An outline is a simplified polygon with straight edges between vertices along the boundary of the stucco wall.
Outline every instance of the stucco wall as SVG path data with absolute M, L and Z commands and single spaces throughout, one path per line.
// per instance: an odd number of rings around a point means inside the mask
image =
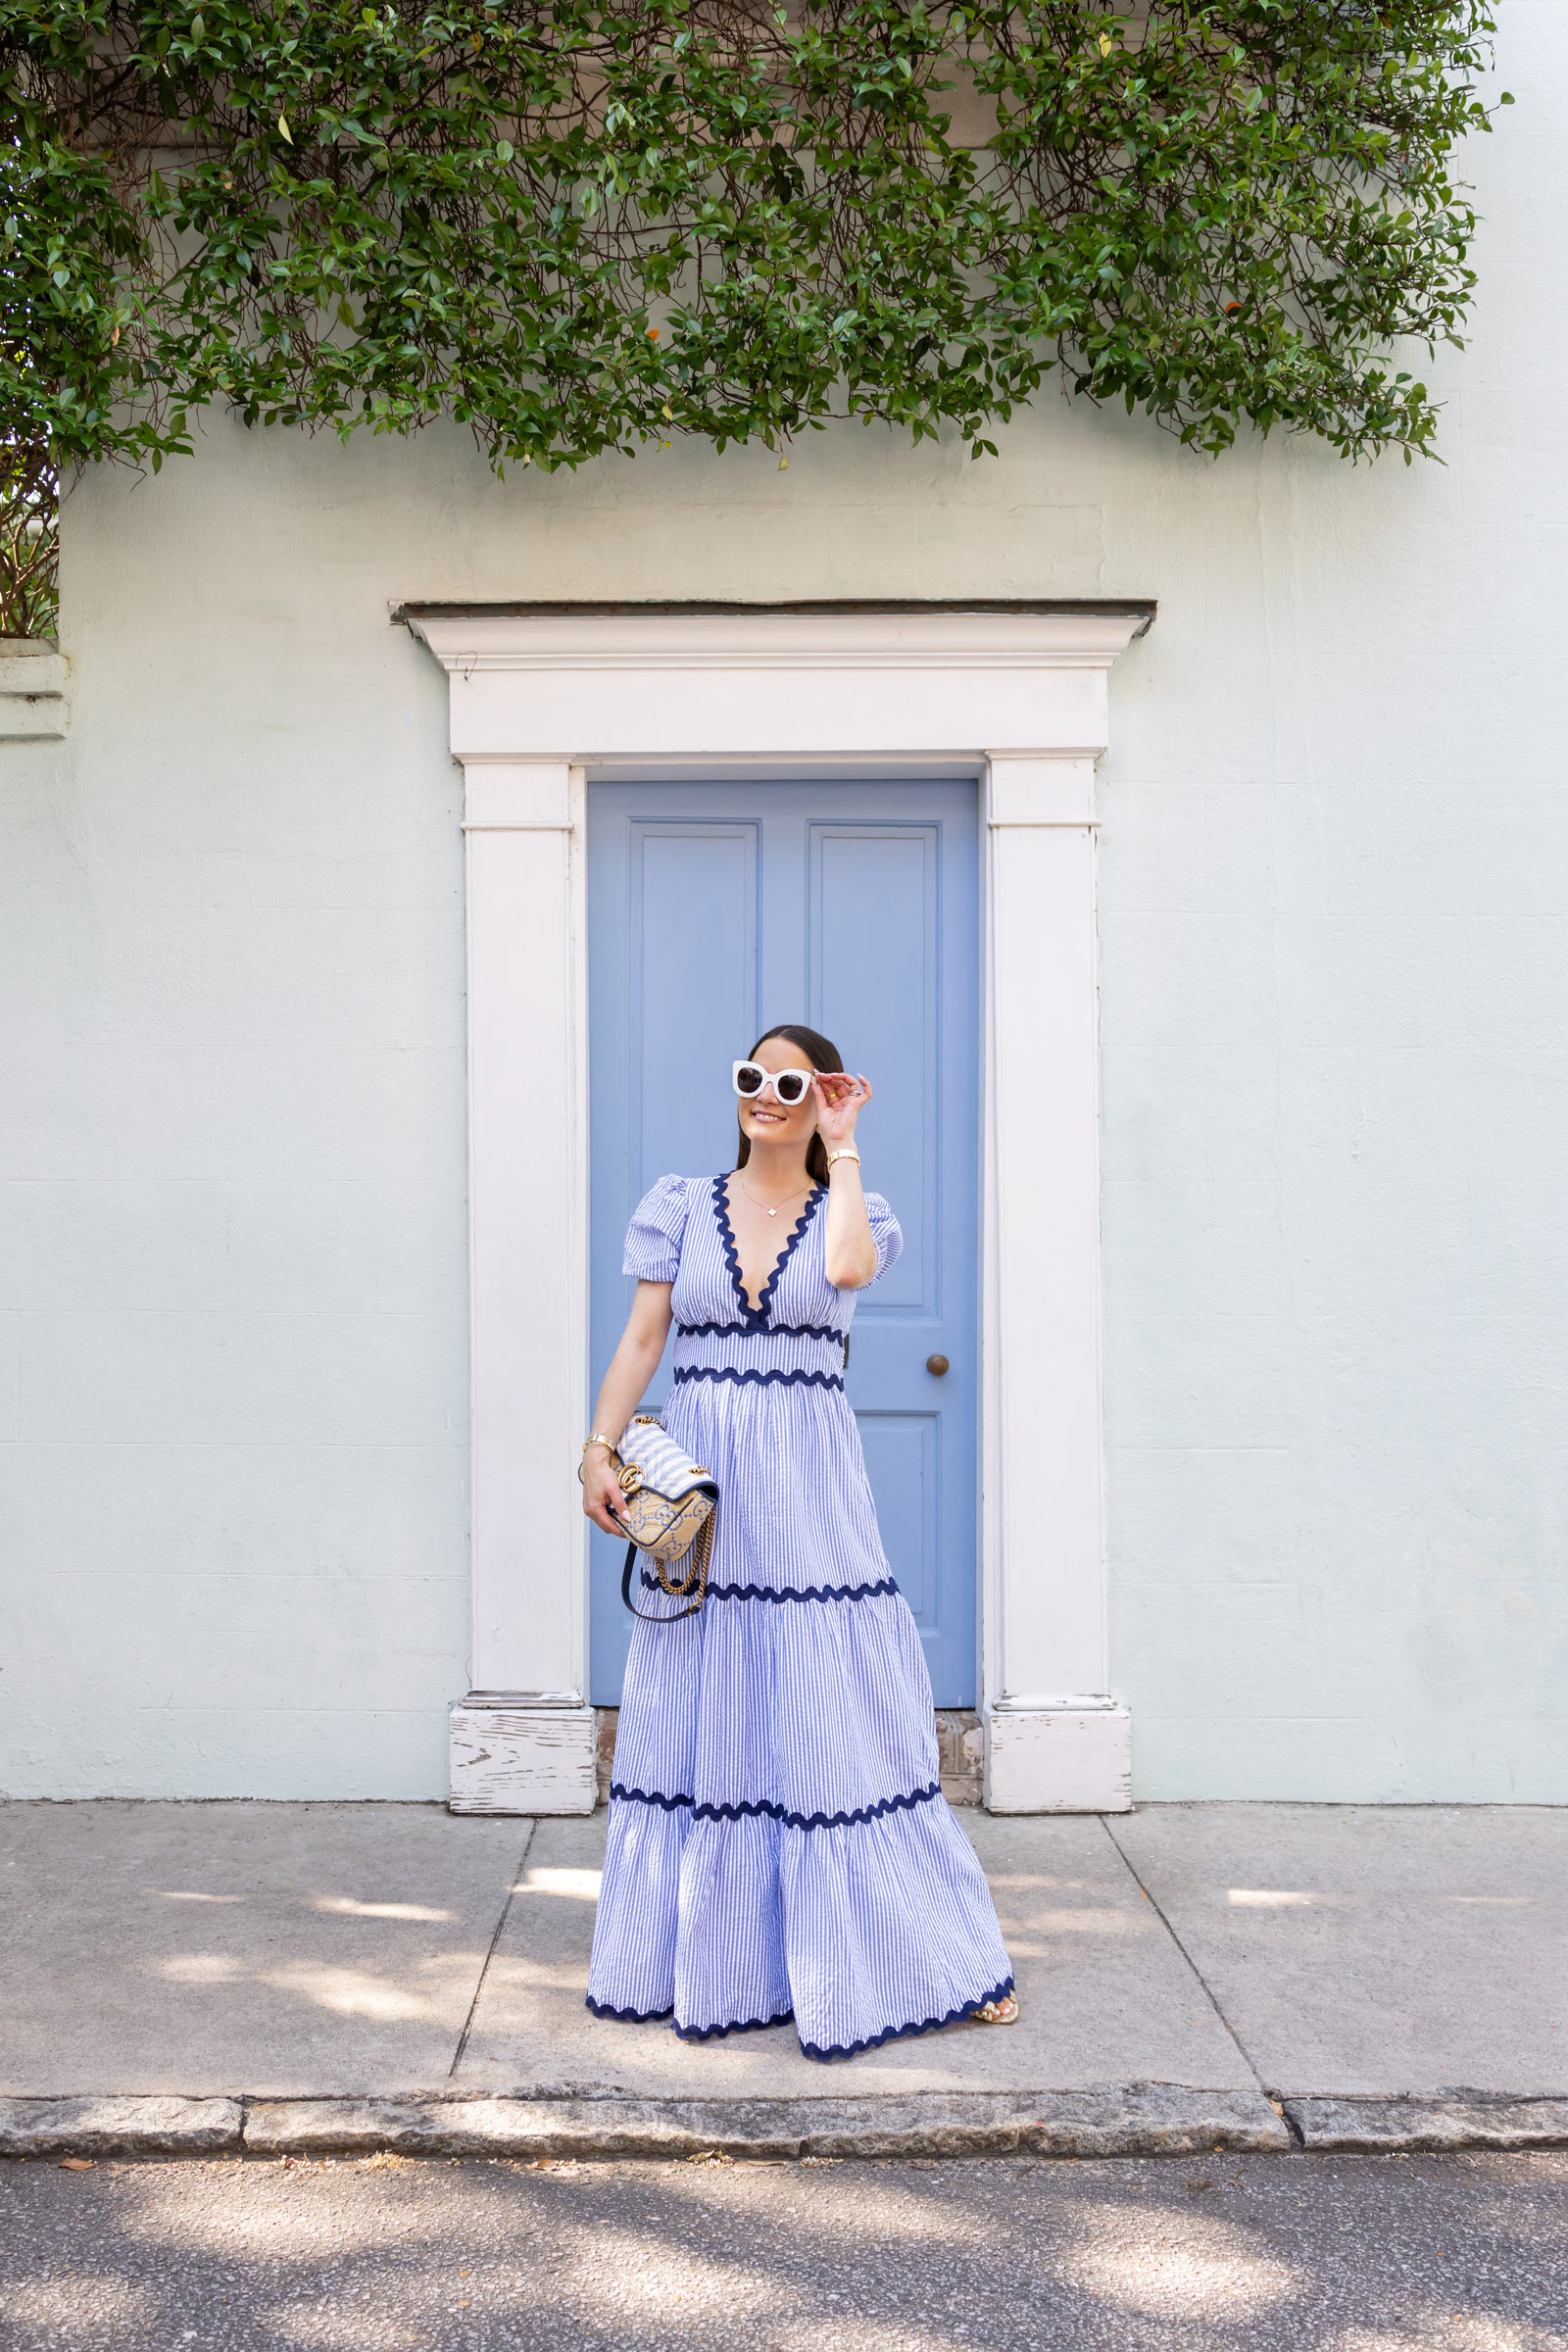
M 16 1794 L 433 1795 L 445 1789 L 445 1704 L 466 1683 L 466 1305 L 461 841 L 441 673 L 387 613 L 410 598 L 1155 595 L 1158 625 L 1117 669 L 1102 799 L 1107 1360 L 1115 1684 L 1131 1704 L 1141 1795 L 1568 1801 L 1568 1598 L 1562 1579 L 1568 1258 L 1561 1205 L 1568 1148 L 1568 845 L 1558 678 L 1568 480 L 1559 394 L 1568 353 L 1551 185 L 1568 123 L 1568 18 L 1554 0 L 1509 0 L 1501 63 L 1521 103 L 1470 156 L 1487 220 L 1473 348 L 1442 364 L 1447 465 L 1350 469 L 1309 444 L 1248 445 L 1213 466 L 1139 422 L 1044 400 L 986 465 L 853 428 L 808 438 L 790 459 L 685 449 L 497 485 L 457 432 L 342 448 L 210 420 L 197 458 L 143 483 L 102 472 L 69 501 L 63 640 L 74 665 L 73 733 L 63 745 L 0 745 L 4 1189 L 0 1217 L 0 1428 L 5 1462 L 0 1788 Z

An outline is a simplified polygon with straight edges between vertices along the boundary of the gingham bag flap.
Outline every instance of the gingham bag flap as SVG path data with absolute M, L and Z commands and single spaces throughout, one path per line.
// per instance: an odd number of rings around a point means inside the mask
M 689 1600 L 677 1618 L 691 1615 L 703 1605 L 712 1545 L 717 1488 L 711 1473 L 677 1446 L 654 1416 L 643 1415 L 629 1424 L 612 1457 L 622 1493 L 621 1517 L 629 1538 L 621 1584 L 622 1600 L 635 1616 L 648 1616 L 632 1601 L 632 1582 L 639 1550 L 651 1554 L 657 1565 L 657 1580 L 668 1595 Z M 676 1578 L 674 1565 L 684 1558 L 689 1562 L 684 1576 Z
M 627 1426 L 615 1449 L 622 1463 L 636 1467 L 645 1487 L 674 1504 L 699 1492 L 716 1500 L 718 1489 L 714 1477 L 674 1443 L 654 1416 L 638 1416 Z

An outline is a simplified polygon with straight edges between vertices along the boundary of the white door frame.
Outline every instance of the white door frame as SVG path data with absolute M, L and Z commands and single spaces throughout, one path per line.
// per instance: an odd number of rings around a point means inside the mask
M 585 786 L 590 772 L 976 774 L 983 798 L 985 1003 L 980 1614 L 986 1804 L 998 1811 L 1124 1810 L 1129 1802 L 1130 1722 L 1109 1684 L 1102 1468 L 1094 765 L 1107 743 L 1108 669 L 1153 616 L 1152 605 L 719 607 L 406 607 L 400 614 L 450 673 L 451 751 L 466 772 L 472 1421 L 472 1690 L 452 1715 L 453 1808 L 524 1814 L 591 1811 L 595 1786 L 595 1721 L 586 1694 L 586 1532 L 573 1474 L 588 1401 Z

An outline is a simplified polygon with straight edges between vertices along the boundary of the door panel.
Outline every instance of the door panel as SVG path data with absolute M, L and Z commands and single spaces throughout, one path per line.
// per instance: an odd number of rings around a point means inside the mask
M 937 881 L 942 847 L 939 827 L 813 825 L 808 834 L 811 874 L 811 1023 L 850 1053 L 846 1038 L 858 1040 L 849 1065 L 871 1076 L 877 1094 L 864 1130 L 879 1169 L 898 1169 L 895 1207 L 905 1234 L 905 1251 L 873 1293 L 878 1313 L 935 1303 L 939 1233 L 929 1212 L 940 1144 L 937 1091 L 941 953 Z
M 974 1703 L 978 1322 L 978 835 L 976 788 L 970 782 L 592 785 L 588 795 L 592 1276 L 591 1396 L 619 1336 L 634 1286 L 618 1272 L 625 1223 L 639 1196 L 661 1173 L 712 1174 L 733 1165 L 737 1132 L 729 1065 L 772 1022 L 801 1018 L 825 1032 L 876 1090 L 859 1129 L 867 1184 L 890 1199 L 905 1233 L 904 1256 L 857 1306 L 848 1378 L 889 1559 L 919 1624 L 938 1705 Z M 617 1703 L 630 1622 L 618 1604 L 620 1546 L 596 1532 L 591 1539 L 591 1690 L 596 1704 Z M 951 1360 L 945 1378 L 926 1371 L 931 1353 Z M 661 1404 L 667 1382 L 662 1367 L 648 1396 Z
M 641 1163 L 653 1174 L 682 1171 L 699 1140 L 709 1148 L 696 1166 L 730 1164 L 722 1086 L 715 1104 L 710 1073 L 717 1067 L 727 1083 L 730 1063 L 752 1042 L 749 1027 L 758 994 L 757 968 L 759 832 L 757 824 L 689 825 L 635 822 L 627 830 L 626 917 L 634 948 L 619 1021 L 631 1049 L 621 1054 L 629 1132 L 639 1136 Z M 591 1048 L 596 1063 L 605 1041 L 593 1030 Z M 736 1050 L 730 1041 L 747 1028 L 746 1045 Z
M 889 1413 L 858 1408 L 857 1415 L 867 1470 L 877 1501 L 879 1526 L 885 1548 L 902 1591 L 924 1638 L 940 1631 L 937 1607 L 941 1587 L 939 1556 L 941 1513 L 938 1489 L 941 1417 L 933 1413 Z

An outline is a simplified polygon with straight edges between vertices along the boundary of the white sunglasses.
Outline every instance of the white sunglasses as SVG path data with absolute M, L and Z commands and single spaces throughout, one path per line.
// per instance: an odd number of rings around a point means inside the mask
M 732 1064 L 732 1080 L 735 1093 L 743 1099 L 758 1100 L 771 1088 L 777 1102 L 783 1106 L 795 1106 L 804 1101 L 809 1090 L 815 1073 L 809 1069 L 792 1068 L 774 1073 L 750 1060 L 740 1059 Z

